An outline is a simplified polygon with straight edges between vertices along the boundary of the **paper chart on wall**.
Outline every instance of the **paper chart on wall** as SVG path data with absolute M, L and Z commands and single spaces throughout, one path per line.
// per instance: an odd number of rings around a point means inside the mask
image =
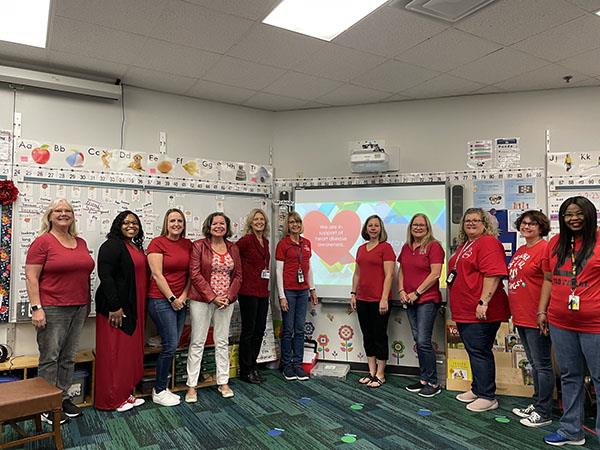
M 562 176 L 579 177 L 598 177 L 600 180 L 600 151 L 586 151 L 582 152 L 555 152 L 547 154 L 547 173 L 548 177 Z
M 479 207 L 487 210 L 492 209 L 514 209 L 525 210 L 537 207 L 535 180 L 530 178 L 523 179 L 499 180 L 478 180 L 473 183 L 473 202 L 475 207 Z

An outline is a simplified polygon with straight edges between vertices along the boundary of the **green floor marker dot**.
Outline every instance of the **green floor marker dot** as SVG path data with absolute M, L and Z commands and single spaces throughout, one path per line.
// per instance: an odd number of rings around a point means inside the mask
M 347 434 L 341 437 L 341 441 L 345 443 L 352 443 L 356 442 L 356 435 Z
M 364 409 L 363 408 L 363 404 L 357 403 L 350 405 L 350 407 L 351 409 L 356 411 Z
M 510 421 L 511 420 L 507 417 L 503 416 L 498 416 L 500 417 L 495 417 L 495 420 L 500 423 L 509 423 Z

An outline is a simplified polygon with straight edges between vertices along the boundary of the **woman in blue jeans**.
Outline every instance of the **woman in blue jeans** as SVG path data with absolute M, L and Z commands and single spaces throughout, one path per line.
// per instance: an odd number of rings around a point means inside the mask
M 165 215 L 161 235 L 152 240 L 147 250 L 149 263 L 152 274 L 148 295 L 148 307 L 149 313 L 155 324 L 162 340 L 162 347 L 156 364 L 156 383 L 152 393 L 153 402 L 163 406 L 174 406 L 180 403 L 180 397 L 169 390 L 167 385 L 173 359 L 183 328 L 186 316 L 186 302 L 190 283 L 189 270 L 190 253 L 192 246 L 191 241 L 185 238 L 186 221 L 183 212 L 178 209 L 169 209 Z
M 583 428 L 584 406 L 584 381 L 586 364 L 594 384 L 597 403 L 600 403 L 600 233 L 597 229 L 597 210 L 589 200 L 580 196 L 566 199 L 559 208 L 560 233 L 549 241 L 542 263 L 544 278 L 537 315 L 539 328 L 546 335 L 549 330 L 561 373 L 562 399 L 563 412 L 558 430 L 543 437 L 547 444 L 558 446 L 567 444 L 585 445 L 585 437 Z M 600 414 L 596 415 L 596 432 L 600 437 Z
M 287 217 L 284 226 L 284 236 L 276 246 L 276 260 L 277 282 L 283 325 L 281 340 L 281 367 L 284 378 L 289 381 L 294 380 L 308 380 L 308 376 L 301 366 L 304 349 L 304 328 L 309 296 L 315 306 L 318 302 L 310 268 L 310 259 L 312 254 L 310 241 L 302 236 L 303 230 L 302 219 L 297 212 L 291 212 Z
M 434 238 L 428 216 L 420 213 L 413 216 L 408 226 L 406 242 L 402 248 L 397 261 L 400 263 L 398 275 L 399 297 L 402 303 L 408 306 L 407 312 L 413 336 L 416 343 L 420 369 L 420 380 L 406 387 L 409 392 L 416 392 L 423 397 L 433 397 L 441 392 L 437 377 L 435 352 L 432 343 L 432 334 L 433 328 L 441 302 L 441 293 L 439 287 L 439 279 L 445 258 L 445 253 L 440 243 Z

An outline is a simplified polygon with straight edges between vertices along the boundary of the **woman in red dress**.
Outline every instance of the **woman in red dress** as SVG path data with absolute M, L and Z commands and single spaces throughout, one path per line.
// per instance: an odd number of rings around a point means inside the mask
M 148 282 L 148 266 L 142 246 L 144 236 L 139 217 L 131 211 L 123 211 L 115 218 L 105 241 L 99 249 L 98 260 L 98 274 L 101 282 L 96 293 L 96 367 L 95 404 L 97 409 L 124 412 L 144 403 L 144 399 L 137 399 L 132 395 L 135 387 L 143 375 L 145 299 Z

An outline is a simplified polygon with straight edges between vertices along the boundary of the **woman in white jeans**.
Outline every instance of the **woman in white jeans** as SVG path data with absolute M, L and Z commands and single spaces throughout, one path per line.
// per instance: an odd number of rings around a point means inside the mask
M 185 402 L 192 403 L 197 401 L 196 389 L 208 330 L 212 321 L 214 340 L 218 390 L 225 399 L 235 395 L 229 386 L 229 356 L 228 352 L 229 328 L 233 310 L 232 303 L 236 301 L 241 282 L 241 262 L 237 246 L 228 240 L 231 235 L 230 219 L 223 213 L 216 212 L 209 215 L 204 222 L 202 230 L 205 238 L 194 242 L 190 261 L 191 285 L 189 295 L 192 330 L 187 362 L 187 382 L 188 390 L 185 397 Z

